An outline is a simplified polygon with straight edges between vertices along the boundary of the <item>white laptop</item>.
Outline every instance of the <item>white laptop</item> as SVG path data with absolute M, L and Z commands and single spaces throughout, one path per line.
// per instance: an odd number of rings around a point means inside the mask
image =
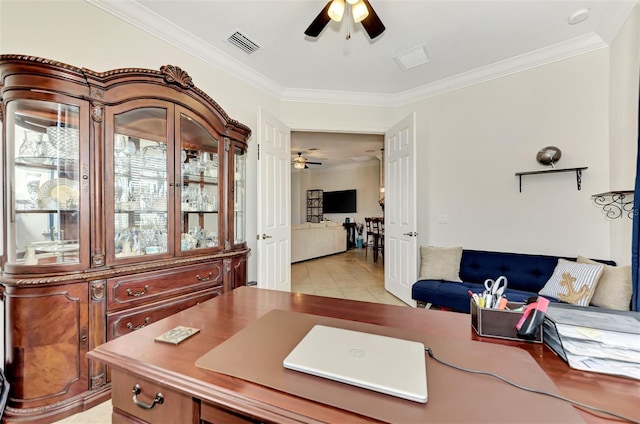
M 290 369 L 341 382 L 421 403 L 427 403 L 427 382 L 424 345 L 418 342 L 321 325 L 315 325 L 283 361 L 283 367 Z

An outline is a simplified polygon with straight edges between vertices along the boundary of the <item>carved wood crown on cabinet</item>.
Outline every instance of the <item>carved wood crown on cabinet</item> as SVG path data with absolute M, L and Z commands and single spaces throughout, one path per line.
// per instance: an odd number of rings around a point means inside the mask
M 100 344 L 246 284 L 246 155 L 251 129 L 228 116 L 216 102 L 194 84 L 190 75 L 178 66 L 166 65 L 157 70 L 129 68 L 98 72 L 43 58 L 19 55 L 0 55 L 0 115 L 3 141 L 4 215 L 1 293 L 5 309 L 5 372 L 11 387 L 4 420 L 8 422 L 25 421 L 52 422 L 95 405 L 110 396 L 110 372 L 104 364 L 86 359 L 85 354 Z

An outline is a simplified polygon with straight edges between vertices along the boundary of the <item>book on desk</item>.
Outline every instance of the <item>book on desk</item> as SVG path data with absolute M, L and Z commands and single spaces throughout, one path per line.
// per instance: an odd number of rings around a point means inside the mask
M 623 376 L 640 380 L 640 312 L 624 312 L 592 307 L 588 308 L 562 304 L 550 304 L 547 311 L 543 325 L 544 342 L 573 369 Z

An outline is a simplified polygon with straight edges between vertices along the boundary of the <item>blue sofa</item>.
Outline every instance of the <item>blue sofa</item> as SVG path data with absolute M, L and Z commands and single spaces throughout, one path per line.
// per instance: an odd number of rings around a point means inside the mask
M 418 280 L 412 287 L 412 298 L 417 301 L 419 307 L 424 307 L 428 304 L 456 311 L 470 313 L 470 298 L 468 291 L 479 293 L 484 291 L 484 283 L 486 279 L 496 279 L 500 276 L 506 276 L 508 284 L 505 295 L 510 302 L 524 302 L 530 297 L 535 296 L 544 286 L 551 276 L 557 264 L 559 257 L 554 256 L 510 253 L 472 250 L 463 250 L 459 273 L 462 283 L 442 280 Z M 597 260 L 609 265 L 615 265 L 614 261 Z M 563 257 L 563 259 L 576 260 L 576 258 L 569 258 Z

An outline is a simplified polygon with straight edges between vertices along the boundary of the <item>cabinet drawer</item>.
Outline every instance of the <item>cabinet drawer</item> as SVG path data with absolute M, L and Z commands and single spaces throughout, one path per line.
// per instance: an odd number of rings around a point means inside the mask
M 180 296 L 146 306 L 133 308 L 123 311 L 110 314 L 107 314 L 107 327 L 108 329 L 107 340 L 110 340 L 144 327 L 151 323 L 155 322 L 166 317 L 222 294 L 224 290 L 220 287 L 216 287 L 207 290 Z
M 136 376 L 127 374 L 114 369 L 112 373 L 112 403 L 114 410 L 114 416 L 121 411 L 149 423 L 190 423 L 197 422 L 197 405 L 191 397 Z M 135 386 L 139 394 L 135 395 L 138 401 L 149 406 L 154 405 L 149 410 L 135 404 L 133 398 Z M 156 396 L 162 397 L 162 403 L 153 404 Z
M 156 271 L 134 275 L 113 278 L 108 280 L 107 287 L 107 307 L 109 311 L 141 305 L 152 301 L 156 301 L 181 294 L 188 293 L 210 287 L 223 285 L 222 261 L 213 261 L 208 263 Z

